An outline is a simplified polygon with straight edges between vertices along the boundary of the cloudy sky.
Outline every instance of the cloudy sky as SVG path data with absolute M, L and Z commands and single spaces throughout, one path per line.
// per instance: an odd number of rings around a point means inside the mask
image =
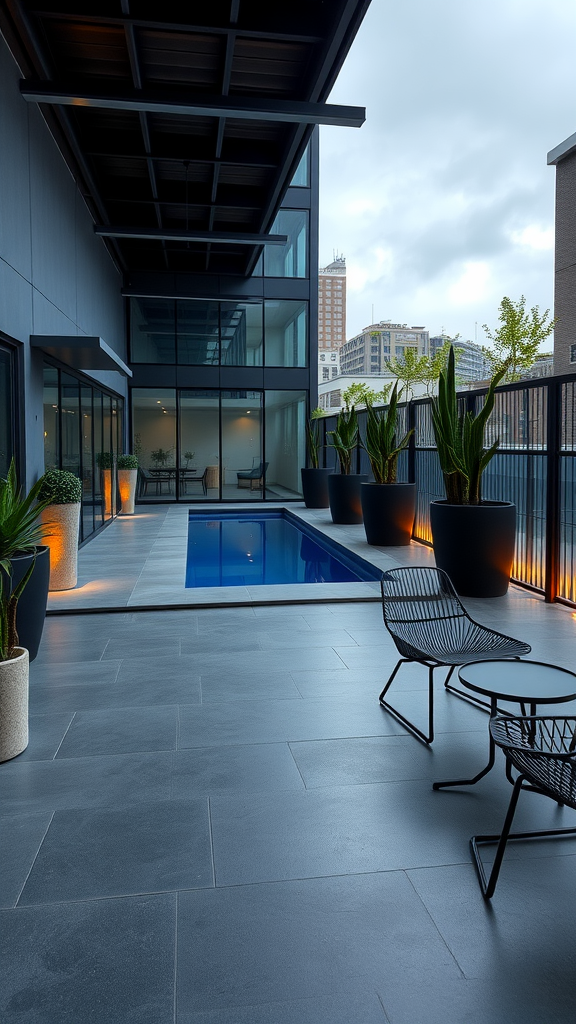
M 363 128 L 321 128 L 320 185 L 320 265 L 331 262 L 334 251 L 347 257 L 348 338 L 374 321 L 389 319 L 485 343 L 482 325 L 497 326 L 497 308 L 503 295 L 545 308 L 553 306 L 554 168 L 546 165 L 547 152 L 576 132 L 576 1 L 567 0 L 373 0 L 329 101 L 366 107 L 367 118 Z

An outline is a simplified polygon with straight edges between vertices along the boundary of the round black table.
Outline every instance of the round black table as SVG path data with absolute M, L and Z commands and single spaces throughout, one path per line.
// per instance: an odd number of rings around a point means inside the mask
M 458 673 L 461 684 L 472 691 L 490 698 L 490 717 L 498 714 L 498 701 L 506 701 L 520 704 L 522 715 L 537 715 L 537 705 L 562 703 L 576 699 L 576 674 L 564 668 L 528 660 L 484 660 L 462 666 Z M 495 762 L 495 744 L 489 730 L 489 759 L 486 767 L 471 779 L 433 783 L 434 790 L 450 786 L 475 784 L 491 770 Z

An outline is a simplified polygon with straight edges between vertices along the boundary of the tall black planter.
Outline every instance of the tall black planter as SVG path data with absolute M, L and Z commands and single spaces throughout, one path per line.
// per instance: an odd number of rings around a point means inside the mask
M 17 605 L 16 627 L 19 637 L 19 644 L 28 650 L 30 662 L 37 656 L 44 624 L 47 602 L 50 571 L 50 553 L 48 547 L 42 546 L 37 549 L 35 565 L 32 575 L 24 589 Z M 21 554 L 11 559 L 12 569 L 12 590 L 18 584 L 25 574 L 34 558 L 33 554 Z
M 331 471 L 323 468 L 301 468 L 302 489 L 304 501 L 307 508 L 329 508 L 328 479 Z
M 362 511 L 360 489 L 360 485 L 367 480 L 367 475 L 355 474 L 346 475 L 340 474 L 331 474 L 328 478 L 329 502 L 332 519 L 335 524 L 362 524 Z
M 411 541 L 416 505 L 416 485 L 412 483 L 392 483 L 388 484 L 364 483 L 361 486 L 361 500 L 365 530 L 368 544 L 382 546 L 393 546 L 408 545 Z
M 432 536 L 436 565 L 448 574 L 457 592 L 464 596 L 488 598 L 502 596 L 507 592 L 514 557 L 516 526 L 516 505 L 506 502 L 485 502 L 479 505 L 451 505 L 444 501 L 437 501 L 430 504 Z

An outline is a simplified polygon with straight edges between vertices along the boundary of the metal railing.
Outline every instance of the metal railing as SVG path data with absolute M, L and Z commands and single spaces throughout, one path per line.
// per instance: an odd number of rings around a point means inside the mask
M 517 530 L 513 577 L 514 581 L 544 594 L 547 601 L 561 600 L 576 605 L 576 374 L 510 384 L 497 390 L 494 410 L 486 429 L 486 444 L 499 438 L 500 448 L 483 473 L 482 496 L 485 500 L 513 501 L 517 509 Z M 410 448 L 399 457 L 398 480 L 417 482 L 417 505 L 413 539 L 431 544 L 429 505 L 431 501 L 444 498 L 445 492 L 432 430 L 430 398 L 423 398 L 399 405 L 399 432 L 414 427 Z M 486 389 L 459 393 L 461 407 L 476 412 L 485 398 Z M 371 473 L 366 453 L 358 449 L 355 471 Z M 338 466 L 333 448 L 325 447 L 324 464 L 330 468 Z M 321 420 L 325 434 L 335 427 L 336 416 Z M 361 434 L 365 425 L 365 411 L 359 410 Z

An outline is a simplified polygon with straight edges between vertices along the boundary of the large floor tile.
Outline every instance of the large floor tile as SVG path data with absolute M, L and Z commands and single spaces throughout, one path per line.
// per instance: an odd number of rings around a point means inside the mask
M 171 894 L 19 909 L 1 914 L 0 948 L 3 964 L 3 982 L 0 988 L 0 1017 L 4 1024 L 79 1024 L 86 1021 L 95 1024 L 174 1024 L 174 996 L 175 896 Z
M 19 900 L 20 905 L 46 904 L 133 894 L 163 892 L 213 885 L 207 800 L 193 800 L 147 803 L 120 809 L 66 810 L 55 813 Z
M 16 903 L 52 818 L 52 813 L 48 811 L 39 811 L 34 813 L 7 815 L 0 816 L 0 862 L 2 866 L 0 872 L 0 907 L 12 907 Z
M 78 711 L 56 755 L 60 758 L 69 758 L 143 751 L 172 750 L 176 747 L 178 716 L 177 707 L 153 706 L 149 707 L 108 708 L 98 711 Z
M 272 1024 L 346 1024 L 389 1024 L 389 1019 L 385 1013 L 379 996 L 370 986 L 359 983 L 358 985 L 347 984 L 346 991 L 335 995 L 307 998 L 295 998 L 280 1002 L 271 1002 L 189 1013 L 177 1013 L 177 1024 Z
M 26 760 L 43 760 L 52 759 L 56 754 L 73 719 L 73 712 L 62 712 L 60 713 L 36 714 L 29 714 L 29 740 L 27 748 L 18 756 L 18 762 Z
M 461 973 L 403 872 L 389 873 L 213 890 L 179 895 L 177 980 L 179 1014 L 230 1008 L 239 1008 L 267 1002 L 328 997 L 346 1000 L 349 988 L 357 995 L 362 985 L 366 994 L 373 994 L 383 978 L 417 959 L 424 989 L 426 975 L 456 978 Z M 287 1020 L 298 1020 L 293 1011 Z
M 255 745 L 211 747 L 204 747 L 191 750 L 179 750 L 175 756 L 172 786 L 172 797 L 184 799 L 202 794 L 211 795 L 222 793 L 270 792 L 303 789 L 302 778 L 286 743 L 260 743 Z

